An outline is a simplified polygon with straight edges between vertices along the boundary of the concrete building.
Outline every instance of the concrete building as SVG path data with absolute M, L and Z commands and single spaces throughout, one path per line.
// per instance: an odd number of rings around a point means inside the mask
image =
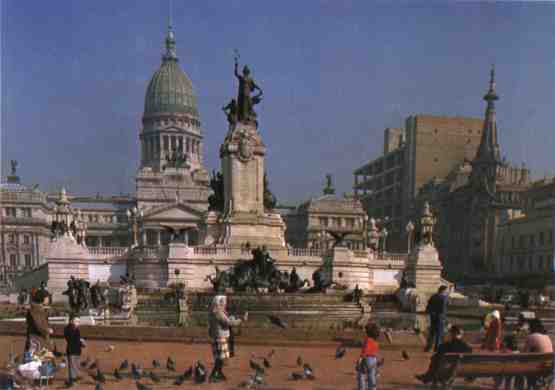
M 434 178 L 443 178 L 462 162 L 472 160 L 476 154 L 480 143 L 483 120 L 474 118 L 436 116 L 419 114 L 407 117 L 404 130 L 387 128 L 384 132 L 384 146 L 382 155 L 358 168 L 354 172 L 355 179 L 354 186 L 355 195 L 360 199 L 369 216 L 379 220 L 388 217 L 388 229 L 392 233 L 391 244 L 400 248 L 407 245 L 404 236 L 404 228 L 410 219 L 416 218 L 414 200 L 420 189 L 425 183 Z
M 553 233 L 555 210 L 555 179 L 542 180 L 532 183 L 529 190 L 523 193 L 524 210 L 507 210 L 500 223 L 497 240 L 496 257 L 494 266 L 496 274 L 500 277 L 506 279 L 517 279 L 528 276 L 546 279 L 552 281 L 554 269 L 554 256 Z

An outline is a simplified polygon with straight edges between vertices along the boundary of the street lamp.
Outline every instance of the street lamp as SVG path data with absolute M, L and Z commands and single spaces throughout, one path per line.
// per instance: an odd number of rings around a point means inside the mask
M 381 229 L 380 235 L 382 239 L 382 252 L 385 253 L 386 251 L 386 249 L 387 237 L 389 233 L 385 226 Z
M 415 226 L 413 222 L 411 221 L 409 221 L 406 226 L 407 238 L 407 243 L 408 253 L 410 253 L 412 249 L 413 237 Z

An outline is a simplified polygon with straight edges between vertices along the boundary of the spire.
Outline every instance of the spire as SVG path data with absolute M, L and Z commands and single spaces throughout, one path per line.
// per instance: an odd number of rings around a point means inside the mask
M 163 61 L 177 61 L 178 59 L 176 53 L 176 43 L 175 36 L 173 31 L 172 22 L 172 5 L 171 0 L 169 2 L 168 26 L 168 31 L 166 35 L 165 44 L 166 52 L 163 57 Z
M 496 92 L 495 77 L 495 68 L 492 64 L 490 75 L 489 89 L 484 98 L 487 104 L 481 141 L 476 157 L 476 160 L 480 161 L 497 162 L 501 161 L 499 147 L 497 140 L 497 131 L 495 109 L 495 101 L 499 99 L 499 98 Z

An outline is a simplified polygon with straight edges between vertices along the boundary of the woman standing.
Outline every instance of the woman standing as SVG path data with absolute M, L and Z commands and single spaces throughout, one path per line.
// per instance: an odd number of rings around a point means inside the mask
M 218 382 L 226 379 L 222 371 L 225 361 L 230 358 L 229 340 L 231 327 L 239 326 L 243 321 L 247 321 L 248 317 L 248 311 L 244 316 L 242 320 L 229 316 L 226 310 L 227 298 L 225 295 L 218 295 L 213 298 L 209 313 L 209 335 L 212 340 L 212 349 L 214 360 L 214 367 L 210 377 L 210 382 Z

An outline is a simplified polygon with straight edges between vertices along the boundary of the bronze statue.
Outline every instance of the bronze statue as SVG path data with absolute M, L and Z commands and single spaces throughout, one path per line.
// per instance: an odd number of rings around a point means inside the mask
M 16 171 L 18 164 L 17 160 L 10 160 L 11 168 L 11 175 L 14 176 L 16 175 Z
M 239 81 L 238 97 L 237 102 L 237 120 L 241 122 L 256 122 L 256 115 L 253 109 L 254 105 L 259 103 L 261 101 L 263 92 L 261 88 L 257 85 L 250 75 L 250 70 L 246 64 L 243 68 L 242 74 L 239 74 L 238 69 L 238 60 L 236 56 L 234 71 L 235 75 Z M 258 94 L 251 98 L 251 93 L 258 90 Z
M 429 202 L 424 202 L 424 209 L 420 220 L 421 234 L 421 240 L 424 245 L 434 245 L 433 238 L 434 226 L 436 222 L 436 218 L 431 211 Z
M 238 111 L 237 103 L 235 99 L 232 99 L 226 106 L 222 108 L 227 117 L 228 122 L 230 125 L 234 125 L 237 123 L 238 115 L 237 109 Z

